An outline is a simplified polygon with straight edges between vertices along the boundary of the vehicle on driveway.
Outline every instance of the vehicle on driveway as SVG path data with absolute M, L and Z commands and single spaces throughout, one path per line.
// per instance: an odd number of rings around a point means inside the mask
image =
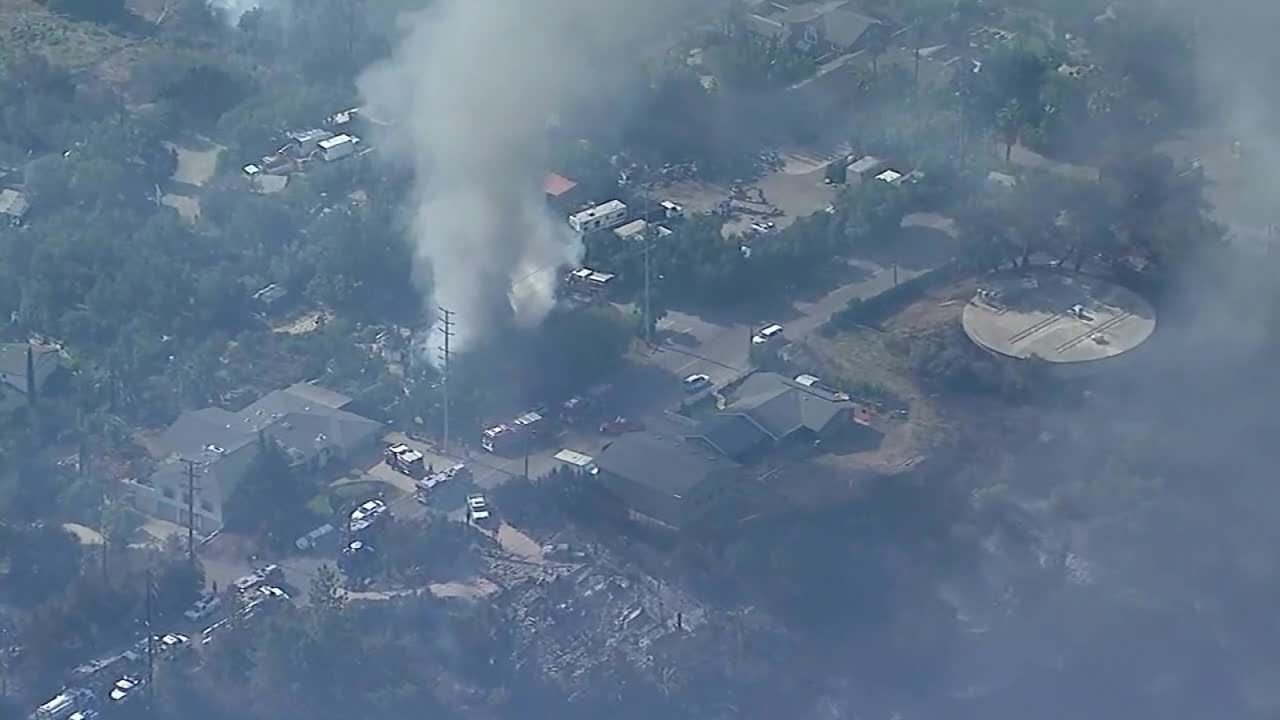
M 372 527 L 386 512 L 388 508 L 383 500 L 374 498 L 369 500 L 362 504 L 350 514 L 349 529 L 351 533 L 357 533 Z
M 691 394 L 699 392 L 705 389 L 711 385 L 711 381 L 708 375 L 699 373 L 690 375 L 683 380 L 683 385 L 686 392 Z
M 778 324 L 770 324 L 758 331 L 752 338 L 752 343 L 758 345 L 764 344 L 777 337 L 781 336 L 784 328 Z
M 283 583 L 284 575 L 282 568 L 274 563 L 258 568 L 253 572 L 234 581 L 233 585 L 238 592 L 243 594 L 268 582 L 277 583 Z
M 179 633 L 169 633 L 156 638 L 156 650 L 164 657 L 172 659 L 182 650 L 190 647 L 190 638 L 186 635 Z
M 145 684 L 143 678 L 127 675 L 116 681 L 109 693 L 110 700 L 117 703 L 123 703 L 132 699 L 138 694 L 138 690 Z
M 422 453 L 412 449 L 407 444 L 397 443 L 388 446 L 385 451 L 384 458 L 388 466 L 403 474 L 416 479 L 426 476 L 426 466 L 425 459 Z
M 469 523 L 477 524 L 481 524 L 490 518 L 491 514 L 486 500 L 483 495 L 477 494 L 472 494 L 467 497 L 467 511 Z

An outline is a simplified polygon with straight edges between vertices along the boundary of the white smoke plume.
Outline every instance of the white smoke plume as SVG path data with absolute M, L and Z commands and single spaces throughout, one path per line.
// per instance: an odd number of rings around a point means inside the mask
M 394 121 L 395 129 L 379 140 L 388 155 L 410 161 L 415 179 L 415 203 L 412 228 L 418 283 L 433 292 L 428 308 L 440 305 L 458 313 L 456 348 L 463 349 L 511 321 L 527 326 L 538 323 L 552 307 L 557 266 L 579 260 L 583 248 L 562 219 L 551 216 L 544 205 L 543 180 L 550 167 L 547 151 L 548 124 L 596 93 L 618 92 L 615 71 L 639 63 L 626 38 L 639 37 L 628 6 L 648 5 L 620 0 L 440 0 L 424 11 L 405 17 L 406 34 L 391 58 L 364 72 L 359 84 L 364 104 Z
M 261 0 L 209 0 L 209 6 L 220 13 L 233 27 L 238 24 L 243 14 L 258 7 L 262 4 Z

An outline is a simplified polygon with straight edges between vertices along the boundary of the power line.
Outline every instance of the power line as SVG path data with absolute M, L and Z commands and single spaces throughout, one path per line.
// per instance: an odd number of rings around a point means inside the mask
M 455 313 L 441 306 L 439 309 L 440 315 L 441 333 L 443 337 L 443 343 L 440 349 L 442 353 L 442 364 L 443 421 L 442 450 L 447 453 L 449 448 L 450 414 L 450 407 L 449 384 L 451 365 L 450 341 L 454 333 L 453 328 L 454 324 L 453 317 Z

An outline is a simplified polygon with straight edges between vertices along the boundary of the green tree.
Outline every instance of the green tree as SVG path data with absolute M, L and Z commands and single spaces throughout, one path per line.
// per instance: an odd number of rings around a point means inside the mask
M 0 524 L 0 565 L 6 567 L 0 587 L 0 594 L 9 602 L 22 607 L 33 607 L 66 590 L 79 574 L 82 552 L 78 540 L 59 526 L 42 524 L 23 527 Z
M 274 548 L 288 548 L 298 536 L 310 529 L 312 519 L 305 509 L 305 503 L 309 500 L 310 490 L 302 477 L 290 467 L 289 461 L 277 443 L 264 432 L 260 432 L 255 457 L 240 482 L 236 485 L 226 506 L 227 527 L 256 534 Z

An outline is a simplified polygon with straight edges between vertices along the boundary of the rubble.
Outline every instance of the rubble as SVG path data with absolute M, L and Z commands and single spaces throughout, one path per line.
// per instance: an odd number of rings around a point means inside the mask
M 574 554 L 585 561 L 565 563 L 528 563 L 501 556 L 491 558 L 489 578 L 504 589 L 493 600 L 512 630 L 517 666 L 532 666 L 568 690 L 582 687 L 589 678 L 598 679 L 600 673 L 636 672 L 657 684 L 667 682 L 655 660 L 655 651 L 679 642 L 707 624 L 707 612 L 704 606 L 681 590 L 606 556 L 597 548 Z

